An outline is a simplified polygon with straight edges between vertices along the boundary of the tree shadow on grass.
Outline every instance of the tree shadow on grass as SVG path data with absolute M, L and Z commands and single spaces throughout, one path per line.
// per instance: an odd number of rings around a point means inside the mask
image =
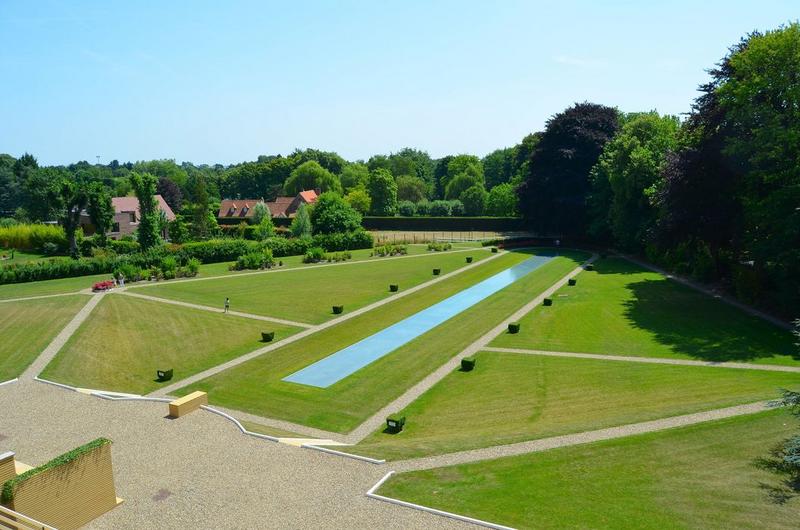
M 684 354 L 700 360 L 713 362 L 736 361 L 750 361 L 754 359 L 784 356 L 800 361 L 800 356 L 793 344 L 793 337 L 789 332 L 769 324 L 694 290 L 665 279 L 635 281 L 625 286 L 631 291 L 632 299 L 625 302 L 625 315 L 632 325 L 652 333 L 658 342 L 671 348 L 675 353 Z
M 800 497 L 800 474 L 797 469 L 787 464 L 783 457 L 783 444 L 777 444 L 770 452 L 770 456 L 758 458 L 752 463 L 756 468 L 767 471 L 773 474 L 778 481 L 774 483 L 759 482 L 759 488 L 765 493 L 772 503 L 782 505 L 795 498 Z

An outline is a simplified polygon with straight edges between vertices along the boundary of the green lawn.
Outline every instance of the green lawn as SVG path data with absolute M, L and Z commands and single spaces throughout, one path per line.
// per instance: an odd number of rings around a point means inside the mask
M 136 393 L 145 393 L 155 390 L 162 384 L 155 381 L 156 369 L 174 369 L 174 381 L 188 376 L 259 348 L 262 330 L 275 330 L 275 342 L 300 330 L 271 323 L 180 307 L 119 295 L 110 294 L 106 296 L 42 374 L 44 378 L 75 386 Z
M 280 438 L 310 438 L 310 437 L 289 431 L 248 421 L 241 421 L 242 425 L 250 432 L 258 433 Z
M 12 250 L 10 249 L 0 248 L 0 266 L 12 264 L 19 264 L 48 259 L 51 258 L 38 253 L 34 253 L 26 251 L 13 250 L 14 256 L 11 260 Z
M 234 276 L 205 281 L 168 283 L 146 288 L 145 294 L 211 306 L 221 306 L 227 296 L 234 310 L 310 323 L 320 323 L 334 317 L 331 311 L 332 305 L 345 305 L 345 312 L 354 310 L 389 296 L 389 283 L 397 283 L 402 290 L 433 279 L 432 268 L 440 268 L 444 274 L 465 266 L 466 252 L 449 252 L 408 259 L 394 259 L 335 266 L 327 266 L 304 270 L 300 268 L 291 271 L 252 275 L 238 278 Z M 477 262 L 491 255 L 487 251 L 476 250 L 473 256 Z
M 477 355 L 477 368 L 471 372 L 455 371 L 404 410 L 408 423 L 400 434 L 374 433 L 360 444 L 358 453 L 390 459 L 400 459 L 510 443 L 645 421 L 772 398 L 779 388 L 800 388 L 800 374 L 701 367 L 631 363 L 486 352 Z
M 553 307 L 539 307 L 523 319 L 520 334 L 503 334 L 493 342 L 492 346 L 590 353 L 719 361 L 733 361 L 793 365 L 800 365 L 800 359 L 791 334 L 759 318 L 751 316 L 725 303 L 639 267 L 625 260 L 613 258 L 599 261 L 594 272 L 581 273 L 576 286 L 562 288 L 555 297 Z
M 91 288 L 94 283 L 105 280 L 111 279 L 111 274 L 101 274 L 99 275 L 87 276 L 67 278 L 34 282 L 0 285 L 0 300 L 34 296 L 70 293 L 76 293 L 84 289 Z
M 0 382 L 14 378 L 21 374 L 27 367 L 45 348 L 49 343 L 80 310 L 89 301 L 89 297 L 80 295 L 47 299 L 0 303 L 0 365 Z
M 379 360 L 325 389 L 284 382 L 282 378 L 480 281 L 526 259 L 529 254 L 524 252 L 511 252 L 408 297 L 400 299 L 280 349 L 182 389 L 181 395 L 197 389 L 208 391 L 212 403 L 271 417 L 279 418 L 338 432 L 350 431 L 386 404 L 476 340 L 498 323 L 570 271 L 589 255 L 577 252 L 554 259 L 510 286 Z
M 518 528 L 645 529 L 687 528 L 706 529 L 797 529 L 800 518 L 800 498 L 796 497 L 783 504 L 775 503 L 768 494 L 771 487 L 779 486 L 780 478 L 756 465 L 757 459 L 766 457 L 770 447 L 797 431 L 797 423 L 784 411 L 773 411 L 655 433 L 495 460 L 395 475 L 377 493 Z

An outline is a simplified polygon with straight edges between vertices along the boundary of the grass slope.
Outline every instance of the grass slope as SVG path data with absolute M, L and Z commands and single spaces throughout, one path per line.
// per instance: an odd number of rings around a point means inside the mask
M 211 402 L 233 408 L 271 417 L 279 418 L 338 432 L 347 432 L 477 339 L 505 318 L 574 268 L 587 254 L 577 252 L 554 259 L 510 286 L 379 360 L 325 389 L 283 382 L 282 378 L 304 367 L 515 264 L 529 257 L 524 251 L 506 254 L 406 298 L 399 299 L 365 314 L 185 388 L 179 392 L 186 393 L 198 389 L 208 391 Z
M 337 266 L 325 266 L 307 270 L 299 269 L 291 271 L 252 275 L 245 277 L 228 277 L 206 281 L 166 284 L 146 289 L 146 294 L 206 305 L 220 307 L 227 296 L 231 299 L 231 309 L 262 315 L 283 318 L 309 323 L 320 323 L 334 317 L 330 306 L 343 304 L 346 311 L 354 310 L 389 296 L 389 283 L 398 283 L 402 290 L 432 279 L 432 268 L 440 268 L 446 273 L 465 266 L 465 253 L 439 253 L 410 259 L 394 259 Z M 476 261 L 489 257 L 489 252 L 476 250 L 474 257 Z
M 800 497 L 781 505 L 771 500 L 767 491 L 779 484 L 779 478 L 755 465 L 757 459 L 767 457 L 768 448 L 796 431 L 797 425 L 785 411 L 773 411 L 660 432 L 521 456 L 396 475 L 379 490 L 380 494 L 519 528 L 578 528 L 591 529 L 620 528 L 643 529 L 685 528 L 722 529 L 795 529 L 800 518 Z
M 75 295 L 49 299 L 20 301 L 0 304 L 0 382 L 11 379 L 21 374 L 89 300 L 87 296 Z
M 263 346 L 260 334 L 261 330 L 274 330 L 276 342 L 300 330 L 276 324 L 180 307 L 114 294 L 106 296 L 45 370 L 43 377 L 59 382 L 82 387 L 138 393 L 145 393 L 155 390 L 161 383 L 154 381 L 157 369 L 174 369 L 174 380 L 180 379 L 244 354 Z
M 792 365 L 800 365 L 800 357 L 795 351 L 792 334 L 761 319 L 749 315 L 727 304 L 622 259 L 609 258 L 596 263 L 594 272 L 582 272 L 575 287 L 565 287 L 558 292 L 552 307 L 539 307 L 523 319 L 521 331 L 515 335 L 505 334 L 495 340 L 491 346 L 576 352 L 718 361 L 732 361 Z
M 400 434 L 374 433 L 360 444 L 359 453 L 391 459 L 407 458 L 510 443 L 645 421 L 772 398 L 780 387 L 800 388 L 800 374 L 701 367 L 630 363 L 486 352 L 477 355 L 477 366 L 473 372 L 453 372 L 404 410 L 408 422 Z

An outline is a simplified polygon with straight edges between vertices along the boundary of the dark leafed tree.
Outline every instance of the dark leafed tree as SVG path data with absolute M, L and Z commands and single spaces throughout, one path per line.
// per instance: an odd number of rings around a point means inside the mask
M 179 186 L 167 177 L 161 177 L 158 178 L 157 189 L 157 193 L 161 195 L 169 206 L 176 212 L 181 209 L 183 196 Z
M 197 239 L 204 239 L 208 237 L 211 231 L 209 215 L 210 211 L 209 198 L 205 178 L 202 174 L 198 174 L 195 183 L 193 192 L 194 202 L 192 221 L 192 235 Z
M 542 234 L 580 236 L 586 232 L 586 200 L 589 189 L 589 173 L 597 161 L 605 145 L 615 134 L 619 125 L 618 111 L 611 107 L 590 103 L 579 103 L 554 116 L 547 122 L 547 126 L 531 157 L 528 174 L 518 189 L 520 211 L 534 230 Z
M 88 199 L 85 186 L 82 186 L 73 179 L 71 175 L 65 174 L 56 179 L 50 186 L 50 203 L 55 205 L 56 214 L 59 222 L 64 229 L 69 248 L 69 255 L 75 258 L 79 257 L 76 239 L 76 232 L 80 224 L 81 213 L 86 207 Z

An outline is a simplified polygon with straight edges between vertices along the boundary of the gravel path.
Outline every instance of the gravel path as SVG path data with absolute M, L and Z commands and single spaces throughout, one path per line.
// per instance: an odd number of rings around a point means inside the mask
M 20 377 L 21 380 L 28 380 L 38 375 L 50 362 L 79 327 L 83 323 L 103 297 L 105 293 L 100 293 L 92 296 L 87 303 L 50 343 L 45 349 L 31 364 Z
M 99 436 L 111 438 L 116 491 L 125 502 L 88 525 L 88 529 L 279 528 L 306 529 L 331 528 L 373 529 L 378 528 L 441 529 L 471 528 L 459 522 L 367 498 L 364 494 L 387 470 L 383 467 L 242 435 L 234 424 L 211 412 L 199 411 L 174 421 L 166 418 L 166 404 L 146 402 L 112 402 L 31 381 L 0 387 L 1 432 L 0 451 L 15 450 L 18 460 L 35 466 Z
M 395 462 L 391 467 L 398 472 L 421 470 L 530 453 L 623 437 L 691 425 L 704 422 L 760 412 L 768 409 L 769 400 L 748 404 L 632 424 L 609 428 L 492 447 Z
M 794 366 L 771 365 L 735 362 L 719 362 L 658 358 L 613 355 L 535 350 L 524 349 L 491 347 L 487 346 L 482 349 L 486 351 L 536 355 L 617 361 L 660 364 L 697 366 L 741 369 L 800 373 L 800 367 Z
M 470 356 L 485 348 L 494 338 L 506 331 L 509 322 L 517 321 L 534 308 L 542 303 L 543 299 L 550 296 L 583 270 L 583 265 L 573 270 L 520 309 L 496 326 L 443 365 L 411 388 L 398 398 L 387 405 L 352 431 L 346 437 L 347 443 L 356 444 L 383 425 L 387 416 L 400 410 L 409 405 L 425 392 L 449 374 L 458 367 L 462 358 Z M 584 263 L 592 263 L 598 255 L 594 255 Z
M 790 330 L 794 329 L 792 323 L 782 320 L 743 303 L 729 296 L 720 293 L 704 285 L 681 276 L 678 276 L 667 271 L 652 264 L 629 255 L 620 255 L 625 259 L 640 266 L 660 274 L 670 279 L 722 301 L 739 309 L 753 316 L 756 316 L 784 329 Z
M 425 289 L 437 283 L 448 279 L 480 265 L 484 264 L 505 254 L 503 251 L 477 262 L 467 265 L 449 273 L 440 276 L 411 288 L 401 291 L 376 302 L 323 323 L 304 330 L 291 336 L 246 354 L 164 387 L 150 394 L 154 396 L 165 396 L 178 389 L 207 378 L 281 347 L 302 339 L 312 334 L 336 325 L 389 303 L 393 301 Z
M 214 307 L 196 304 L 135 293 L 127 291 L 122 291 L 118 294 L 162 303 L 174 305 L 222 314 L 224 313 L 222 309 Z M 277 323 L 289 326 L 304 328 L 311 328 L 315 325 L 299 322 L 236 311 L 228 311 L 228 314 L 240 317 Z

